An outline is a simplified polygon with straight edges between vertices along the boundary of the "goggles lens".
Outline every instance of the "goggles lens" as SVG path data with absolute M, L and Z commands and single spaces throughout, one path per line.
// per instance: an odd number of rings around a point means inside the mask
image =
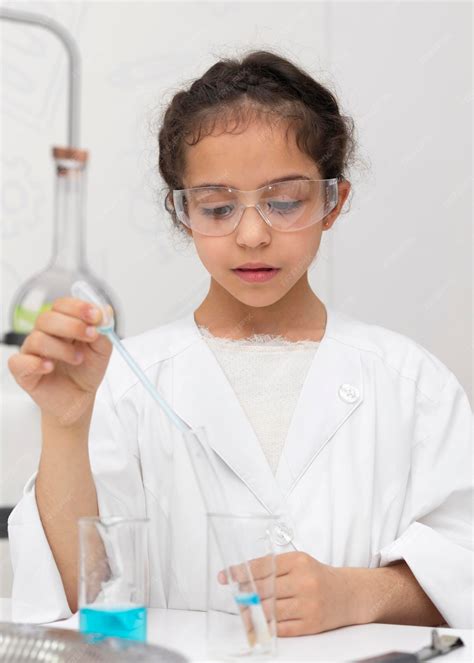
M 280 182 L 252 191 L 244 191 L 223 187 L 200 187 L 173 191 L 173 202 L 179 220 L 194 231 L 208 236 L 220 236 L 232 233 L 240 221 L 246 207 L 255 207 L 266 222 L 277 231 L 290 232 L 303 229 L 320 221 L 337 205 L 338 195 L 337 178 L 322 180 L 296 180 Z M 250 203 L 250 197 L 257 200 Z

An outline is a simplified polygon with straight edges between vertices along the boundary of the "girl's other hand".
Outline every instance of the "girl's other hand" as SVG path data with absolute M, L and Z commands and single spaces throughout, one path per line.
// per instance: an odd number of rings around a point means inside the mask
M 314 634 L 361 622 L 357 613 L 357 598 L 354 594 L 353 584 L 347 583 L 347 578 L 339 568 L 324 564 L 304 552 L 290 552 L 274 556 L 276 569 L 274 585 L 271 579 L 273 572 L 270 556 L 254 559 L 249 562 L 256 588 L 261 600 L 267 619 L 271 619 L 274 605 L 278 637 Z M 232 578 L 239 583 L 239 590 L 250 591 L 245 564 L 230 569 Z M 226 573 L 221 571 L 218 576 L 219 583 L 227 584 Z

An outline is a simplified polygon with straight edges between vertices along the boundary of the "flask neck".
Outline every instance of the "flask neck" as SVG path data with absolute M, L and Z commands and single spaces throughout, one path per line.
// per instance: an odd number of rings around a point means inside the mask
M 84 241 L 84 223 L 86 163 L 75 159 L 55 158 L 56 168 L 55 202 L 54 217 L 55 215 L 52 267 L 78 272 L 83 263 Z

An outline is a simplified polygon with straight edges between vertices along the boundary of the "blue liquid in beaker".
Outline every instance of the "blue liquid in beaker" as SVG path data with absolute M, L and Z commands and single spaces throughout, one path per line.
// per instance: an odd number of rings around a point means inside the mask
M 80 631 L 87 634 L 92 633 L 104 637 L 117 637 L 146 642 L 147 630 L 147 608 L 144 606 L 121 606 L 101 607 L 85 606 L 80 609 L 79 619 L 80 623 Z

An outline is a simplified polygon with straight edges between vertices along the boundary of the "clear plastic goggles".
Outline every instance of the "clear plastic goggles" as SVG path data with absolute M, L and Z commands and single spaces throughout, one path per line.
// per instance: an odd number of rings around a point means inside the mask
M 170 212 L 174 210 L 179 220 L 192 231 L 209 236 L 223 236 L 232 233 L 238 225 L 246 208 L 255 207 L 264 221 L 273 229 L 284 232 L 292 232 L 301 230 L 319 222 L 336 207 L 338 200 L 338 181 L 344 178 L 340 176 L 336 178 L 317 180 L 299 179 L 274 183 L 255 190 L 245 191 L 223 186 L 209 187 L 198 187 L 170 191 L 174 208 L 169 206 L 168 196 L 165 202 L 166 209 Z

